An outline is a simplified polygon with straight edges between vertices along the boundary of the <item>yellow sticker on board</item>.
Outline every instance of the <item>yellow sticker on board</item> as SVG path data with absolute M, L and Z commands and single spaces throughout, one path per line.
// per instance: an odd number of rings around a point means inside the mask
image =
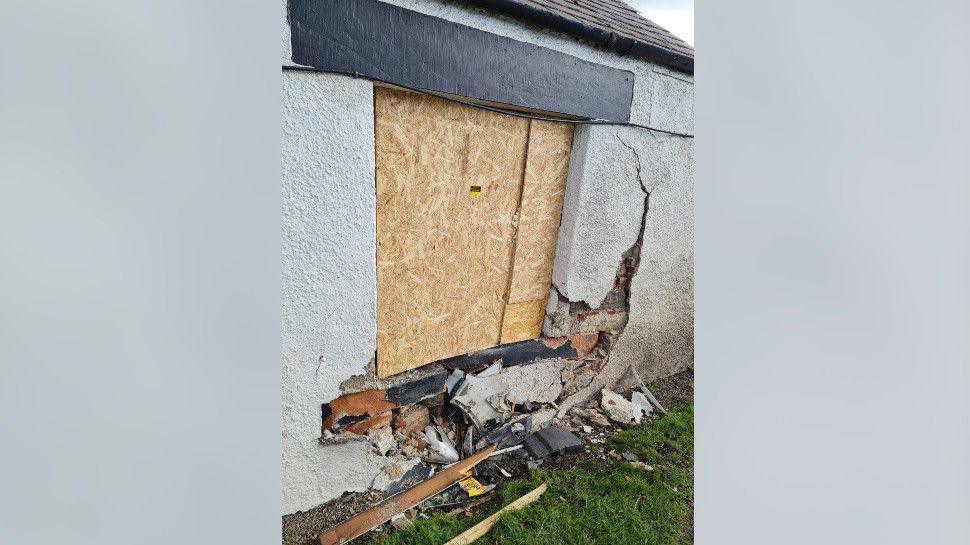
M 471 185 L 470 188 L 469 193 L 473 195 L 477 195 L 481 193 L 482 188 L 478 185 Z
M 468 494 L 470 498 L 484 493 L 491 489 L 485 487 L 473 477 L 469 477 L 469 478 L 459 482 L 459 484 Z

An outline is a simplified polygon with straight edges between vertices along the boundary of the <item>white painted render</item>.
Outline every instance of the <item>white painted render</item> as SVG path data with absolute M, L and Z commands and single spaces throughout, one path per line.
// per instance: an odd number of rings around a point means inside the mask
M 376 320 L 373 115 L 371 82 L 339 76 L 283 72 L 283 409 L 283 514 L 303 510 L 339 496 L 343 491 L 364 489 L 385 461 L 369 453 L 366 442 L 324 446 L 318 443 L 321 421 L 320 404 L 338 396 L 340 383 L 362 372 L 374 355 Z M 566 298 L 598 306 L 614 281 L 621 254 L 636 242 L 643 216 L 644 186 L 650 195 L 640 266 L 632 281 L 630 320 L 619 341 L 602 380 L 635 361 L 647 379 L 681 369 L 693 361 L 693 259 L 692 255 L 693 177 L 693 141 L 619 127 L 587 127 L 576 130 L 554 269 L 554 282 Z M 677 131 L 693 132 L 693 77 L 645 61 L 620 57 L 557 33 L 545 31 L 499 15 L 436 0 L 382 0 L 395 5 L 635 73 L 631 121 Z M 292 65 L 284 2 L 283 64 Z
M 372 83 L 342 76 L 301 72 L 282 72 L 282 280 L 283 514 L 307 509 L 349 490 L 365 490 L 384 464 L 384 458 L 372 455 L 367 441 L 328 446 L 320 445 L 321 404 L 339 395 L 339 383 L 360 370 L 374 355 L 376 344 L 376 197 L 374 191 L 374 157 Z
M 637 176 L 637 159 L 632 149 L 643 136 L 639 131 L 610 126 L 579 126 L 575 132 L 567 179 L 562 219 L 557 242 L 557 252 L 553 267 L 553 283 L 562 295 L 573 301 L 584 301 L 592 308 L 599 307 L 614 284 L 617 270 L 622 255 L 637 242 L 642 221 L 646 195 Z M 630 141 L 625 147 L 621 138 Z
M 636 363 L 643 379 L 648 382 L 680 371 L 693 361 L 693 282 L 694 276 L 693 247 L 694 172 L 693 141 L 675 137 L 658 135 L 639 149 L 643 180 L 650 194 L 645 222 L 641 261 L 631 281 L 629 322 L 610 353 L 603 376 L 606 384 L 612 384 L 621 377 L 631 363 Z
M 281 43 L 281 53 L 283 66 L 294 65 L 292 61 L 292 56 L 291 33 L 288 21 L 288 8 L 286 0 L 284 0 L 282 6 L 282 20 Z

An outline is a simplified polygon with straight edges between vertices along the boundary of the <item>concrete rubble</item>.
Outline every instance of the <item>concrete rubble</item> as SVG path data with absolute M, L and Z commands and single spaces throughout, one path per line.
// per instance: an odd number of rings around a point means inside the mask
M 405 474 L 420 463 L 420 460 L 401 460 L 390 463 L 382 467 L 380 472 L 375 478 L 371 486 L 372 489 L 380 491 L 386 491 L 391 484 L 405 476 Z
M 635 390 L 628 397 L 604 387 L 596 397 L 568 408 L 564 417 L 557 417 L 558 407 L 566 387 L 563 377 L 570 372 L 586 372 L 586 368 L 570 360 L 551 358 L 524 365 L 505 366 L 501 360 L 466 371 L 454 369 L 441 384 L 441 392 L 424 390 L 418 403 L 401 406 L 373 391 L 331 402 L 330 428 L 325 434 L 354 437 L 345 430 L 348 415 L 354 417 L 352 424 L 369 420 L 377 416 L 391 415 L 390 424 L 370 428 L 361 439 L 369 441 L 376 453 L 388 458 L 371 484 L 371 489 L 382 493 L 385 502 L 429 485 L 437 474 L 474 458 L 478 460 L 470 476 L 452 486 L 432 493 L 382 522 L 401 529 L 418 517 L 426 517 L 434 513 L 465 513 L 490 497 L 499 483 L 515 476 L 504 467 L 512 467 L 514 471 L 533 471 L 551 458 L 583 450 L 583 443 L 603 444 L 616 429 L 639 423 L 654 412 L 655 407 L 644 393 Z M 602 449 L 597 454 L 600 458 L 626 462 L 646 471 L 654 469 L 632 452 Z
M 389 452 L 396 448 L 397 444 L 392 431 L 388 425 L 383 427 L 369 430 L 367 434 L 370 441 L 379 455 L 384 456 Z
M 601 407 L 607 414 L 611 420 L 619 424 L 626 425 L 639 423 L 642 415 L 642 410 L 634 404 L 608 388 L 604 388 L 601 392 Z

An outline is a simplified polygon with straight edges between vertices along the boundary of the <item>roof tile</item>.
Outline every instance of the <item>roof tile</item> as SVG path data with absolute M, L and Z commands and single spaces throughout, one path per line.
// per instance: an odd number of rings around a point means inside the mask
M 695 50 L 690 45 L 641 15 L 622 0 L 518 0 L 584 23 L 612 30 L 624 36 L 693 58 Z

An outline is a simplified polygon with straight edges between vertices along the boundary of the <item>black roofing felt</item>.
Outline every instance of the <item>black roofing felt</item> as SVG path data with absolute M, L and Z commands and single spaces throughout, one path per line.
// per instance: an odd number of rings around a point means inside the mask
M 464 0 L 476 6 L 501 12 L 511 17 L 593 41 L 602 46 L 607 46 L 619 53 L 655 60 L 663 64 L 693 73 L 694 48 L 690 45 L 641 15 L 622 0 Z

